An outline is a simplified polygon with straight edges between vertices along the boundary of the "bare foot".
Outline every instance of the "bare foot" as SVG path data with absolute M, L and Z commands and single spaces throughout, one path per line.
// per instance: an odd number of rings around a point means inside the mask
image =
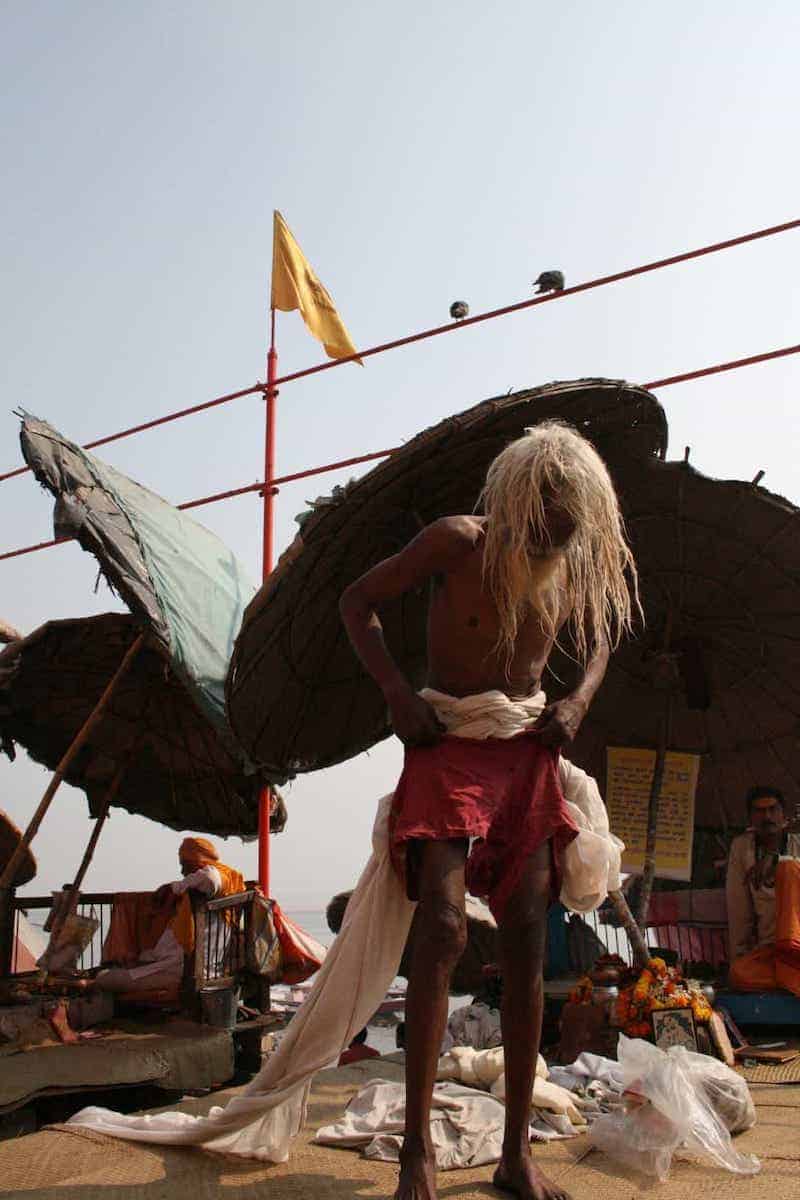
M 514 1193 L 523 1200 L 570 1200 L 568 1193 L 557 1184 L 552 1183 L 535 1164 L 529 1155 L 513 1159 L 502 1159 L 494 1174 L 493 1183 L 496 1188 Z
M 400 1175 L 398 1187 L 393 1200 L 438 1200 L 435 1182 L 435 1157 L 432 1151 L 409 1149 L 402 1148 L 400 1155 Z

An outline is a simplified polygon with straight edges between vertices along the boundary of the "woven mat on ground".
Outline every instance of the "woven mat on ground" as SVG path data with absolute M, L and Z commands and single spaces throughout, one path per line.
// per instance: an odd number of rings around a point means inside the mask
M 54 1127 L 27 1137 L 0 1143 L 0 1195 L 20 1200 L 110 1200 L 186 1200 L 308 1200 L 387 1200 L 395 1193 L 397 1167 L 364 1159 L 355 1153 L 312 1144 L 315 1128 L 334 1119 L 369 1078 L 388 1075 L 393 1068 L 401 1079 L 403 1067 L 378 1059 L 318 1075 L 313 1088 L 306 1130 L 296 1139 L 289 1163 L 274 1165 L 230 1161 L 202 1151 L 125 1143 L 73 1127 Z M 760 1176 L 733 1180 L 727 1172 L 675 1161 L 668 1181 L 658 1186 L 658 1200 L 681 1200 L 702 1194 L 705 1200 L 724 1200 L 734 1183 L 737 1200 L 797 1200 L 797 1174 L 800 1161 L 800 1106 L 775 1103 L 776 1091 L 764 1088 L 756 1126 L 736 1140 L 737 1149 L 758 1154 L 763 1164 Z M 590 1151 L 585 1136 L 534 1149 L 542 1168 L 576 1200 L 635 1200 L 653 1181 L 621 1169 L 598 1151 Z M 438 1176 L 440 1200 L 484 1200 L 498 1194 L 491 1186 L 491 1167 L 443 1173 Z M 232 1091 L 182 1102 L 181 1108 L 196 1115 L 232 1095 Z
M 800 1056 L 792 1061 L 782 1064 L 758 1064 L 751 1066 L 741 1066 L 737 1069 L 750 1084 L 800 1084 Z
M 11 1108 L 43 1092 L 119 1086 L 135 1083 L 151 1082 L 168 1090 L 194 1090 L 218 1086 L 233 1076 L 233 1042 L 229 1032 L 186 1021 L 172 1021 L 154 1026 L 116 1021 L 102 1039 L 69 1045 L 44 1046 L 4 1057 L 0 1074 L 0 1108 Z

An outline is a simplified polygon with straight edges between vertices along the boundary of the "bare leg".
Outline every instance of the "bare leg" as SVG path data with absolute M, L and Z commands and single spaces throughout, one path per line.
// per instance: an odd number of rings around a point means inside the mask
M 447 1019 L 449 980 L 466 942 L 464 870 L 467 846 L 465 841 L 423 842 L 417 848 L 419 855 L 419 902 L 414 921 L 412 957 L 405 1007 L 406 1073 L 406 1117 L 397 1200 L 435 1200 L 435 1162 L 430 1136 L 430 1108 L 441 1042 Z
M 542 1026 L 543 994 L 542 978 L 547 916 L 550 894 L 551 849 L 548 841 L 540 846 L 527 863 L 519 885 L 507 904 L 500 930 L 500 943 L 503 971 L 502 1025 L 506 1084 L 506 1118 L 502 1158 L 494 1176 L 495 1186 L 515 1193 L 524 1200 L 569 1200 L 566 1191 L 548 1180 L 531 1159 L 529 1132 L 531 1099 Z

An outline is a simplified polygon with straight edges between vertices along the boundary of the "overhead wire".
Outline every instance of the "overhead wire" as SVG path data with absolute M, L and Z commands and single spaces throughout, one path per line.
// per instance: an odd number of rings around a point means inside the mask
M 277 386 L 337 368 L 350 362 L 372 356 L 460 329 L 634 277 L 799 228 L 800 222 L 798 218 L 616 272 L 457 321 L 434 327 L 360 351 L 348 357 L 328 361 L 278 377 L 274 382 Z M 86 443 L 83 449 L 93 449 L 213 408 L 243 397 L 265 392 L 267 384 L 258 382 L 254 385 L 158 417 Z M 27 466 L 0 473 L 0 482 L 28 473 Z
M 184 502 L 175 506 L 182 511 L 253 493 L 263 493 L 268 485 L 276 489 L 280 485 L 342 469 L 348 466 L 389 457 L 399 447 L 387 449 L 345 459 L 281 476 Z M 649 390 L 666 387 L 800 353 L 800 344 L 790 346 L 670 376 L 640 385 Z M 0 561 L 47 549 L 74 540 L 70 538 L 59 538 L 0 553 Z

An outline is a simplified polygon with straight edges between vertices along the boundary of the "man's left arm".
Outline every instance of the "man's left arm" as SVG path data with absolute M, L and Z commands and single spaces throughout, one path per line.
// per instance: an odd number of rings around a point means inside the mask
M 603 642 L 594 650 L 588 662 L 581 682 L 569 695 L 545 708 L 534 727 L 543 744 L 557 748 L 568 746 L 573 741 L 593 699 L 605 676 L 610 656 L 607 643 Z
M 191 873 L 178 880 L 161 885 L 153 894 L 153 900 L 158 908 L 166 904 L 173 905 L 186 890 L 193 889 L 210 898 L 216 896 L 220 889 L 221 883 L 219 874 L 213 866 L 208 866 Z
M 180 880 L 174 882 L 170 885 L 174 894 L 179 895 L 190 889 L 195 890 L 208 897 L 214 897 L 220 889 L 221 882 L 219 874 L 213 866 L 207 865 L 185 876 Z

